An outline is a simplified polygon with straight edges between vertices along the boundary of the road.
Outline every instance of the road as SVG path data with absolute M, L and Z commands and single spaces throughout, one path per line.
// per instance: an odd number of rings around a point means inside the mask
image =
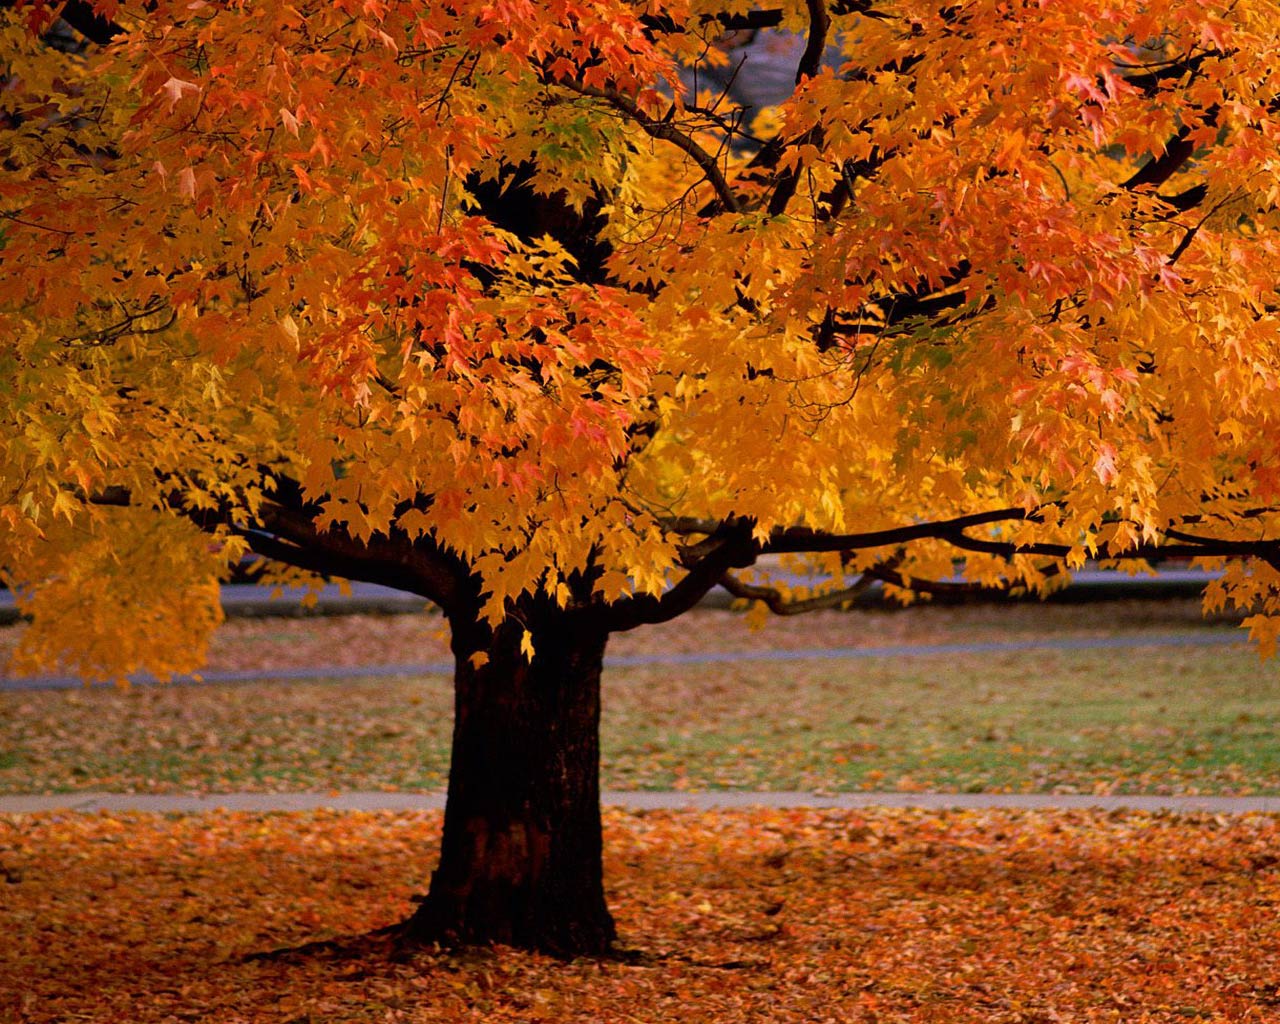
M 848 659 L 938 657 L 992 653 L 1030 652 L 1040 650 L 1118 650 L 1157 646 L 1246 646 L 1244 633 L 1204 630 L 1106 637 L 1044 637 L 1024 640 L 843 647 L 823 647 L 782 650 L 740 650 L 605 657 L 605 667 L 679 666 Z M 178 676 L 165 685 L 222 684 L 271 681 L 344 680 L 415 676 L 452 675 L 454 668 L 451 660 L 368 666 L 311 666 L 299 668 L 263 668 L 203 672 L 198 676 Z M 73 689 L 86 685 L 77 677 L 62 674 L 0 679 L 0 691 Z M 153 685 L 155 680 L 145 675 L 131 678 L 133 685 Z

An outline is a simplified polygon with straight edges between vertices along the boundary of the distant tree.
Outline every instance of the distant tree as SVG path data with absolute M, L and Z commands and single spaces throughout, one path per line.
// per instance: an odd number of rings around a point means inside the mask
M 10 2 L 0 29 L 0 316 L 6 342 L 0 360 L 0 566 L 33 621 L 18 661 L 27 669 L 67 664 L 91 678 L 196 669 L 220 615 L 215 581 L 248 551 L 297 570 L 389 584 L 433 601 L 449 620 L 457 663 L 455 735 L 441 858 L 425 901 L 405 926 L 406 941 L 505 942 L 570 954 L 605 950 L 615 937 L 602 889 L 597 743 L 601 662 L 610 634 L 682 615 L 715 586 L 781 613 L 838 605 L 874 579 L 901 596 L 938 589 L 956 568 L 975 585 L 1042 591 L 1087 559 L 1211 556 L 1228 573 L 1207 598 L 1254 608 L 1252 634 L 1270 652 L 1280 620 L 1279 268 L 1280 10 L 1267 0 L 1123 2 L 816 0 L 757 10 L 709 1 L 297 0 L 66 4 L 62 18 L 92 44 L 78 54 L 40 42 L 57 5 Z M 749 119 L 722 93 L 686 97 L 678 70 L 731 59 L 716 42 L 728 30 L 801 36 L 789 99 Z M 750 568 L 770 554 L 831 577 L 817 592 L 793 593 Z

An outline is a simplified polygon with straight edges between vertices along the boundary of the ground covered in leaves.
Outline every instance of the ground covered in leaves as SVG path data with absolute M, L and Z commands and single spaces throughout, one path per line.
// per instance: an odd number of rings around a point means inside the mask
M 437 951 L 397 958 L 386 946 L 349 940 L 406 916 L 430 873 L 440 825 L 439 814 L 371 813 L 144 815 L 11 815 L 0 821 L 0 1021 L 28 1024 L 68 1021 L 373 1022 L 898 1021 L 927 1022 L 1263 1022 L 1280 1018 L 1280 820 L 1263 815 L 1223 817 L 1071 812 L 768 811 L 627 813 L 606 812 L 606 879 L 623 943 L 637 953 L 629 960 L 559 962 L 502 949 L 457 956 Z M 326 939 L 339 939 L 339 949 L 255 959 L 257 954 Z
M 1052 650 L 691 665 L 616 665 L 606 671 L 602 736 L 604 785 L 612 789 L 894 790 L 1259 794 L 1280 792 L 1280 665 L 1263 663 L 1242 643 L 1235 646 L 1148 646 L 1119 650 Z M 452 711 L 449 678 L 438 674 L 384 678 L 33 692 L 0 692 L 0 792 L 129 791 L 442 790 L 446 780 Z M 1230 623 L 1203 624 L 1196 601 L 1075 606 L 981 607 L 822 615 L 777 623 L 752 634 L 731 614 L 705 609 L 663 628 L 621 635 L 610 652 L 624 659 L 671 653 L 792 651 L 819 648 L 1123 636 L 1135 640 L 1172 632 L 1233 633 Z M 401 664 L 444 660 L 440 619 L 423 616 L 233 621 L 219 635 L 212 668 L 269 669 L 276 666 Z

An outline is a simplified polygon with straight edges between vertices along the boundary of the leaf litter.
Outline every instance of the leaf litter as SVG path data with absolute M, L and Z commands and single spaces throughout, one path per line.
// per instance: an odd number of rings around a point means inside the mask
M 626 812 L 606 810 L 605 878 L 627 958 L 565 963 L 500 947 L 458 954 L 433 950 L 402 958 L 358 937 L 402 919 L 429 877 L 440 827 L 439 813 L 325 812 L 262 815 L 221 812 L 187 816 L 43 814 L 0 817 L 0 980 L 0 1020 L 17 1024 L 87 1021 L 365 1022 L 560 1021 L 1104 1022 L 1272 1022 L 1280 1011 L 1280 819 L 1262 814 L 1227 817 L 1060 811 L 771 810 Z M 259 954 L 334 939 L 330 947 L 264 958 Z

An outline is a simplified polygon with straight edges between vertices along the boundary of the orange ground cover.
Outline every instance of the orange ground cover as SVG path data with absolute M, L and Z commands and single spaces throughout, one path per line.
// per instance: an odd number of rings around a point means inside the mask
M 377 943 L 264 959 L 245 957 L 318 939 L 349 938 L 398 920 L 429 875 L 440 823 L 437 814 L 373 813 L 147 815 L 29 815 L 0 817 L 0 1021 L 263 1022 L 412 1021 L 848 1021 L 1012 1022 L 1280 1020 L 1280 819 L 1260 815 L 1227 818 L 1060 812 L 758 811 L 725 813 L 607 811 L 606 873 L 623 943 L 640 952 L 632 961 L 561 962 L 502 949 L 465 954 L 430 953 L 399 960 Z

